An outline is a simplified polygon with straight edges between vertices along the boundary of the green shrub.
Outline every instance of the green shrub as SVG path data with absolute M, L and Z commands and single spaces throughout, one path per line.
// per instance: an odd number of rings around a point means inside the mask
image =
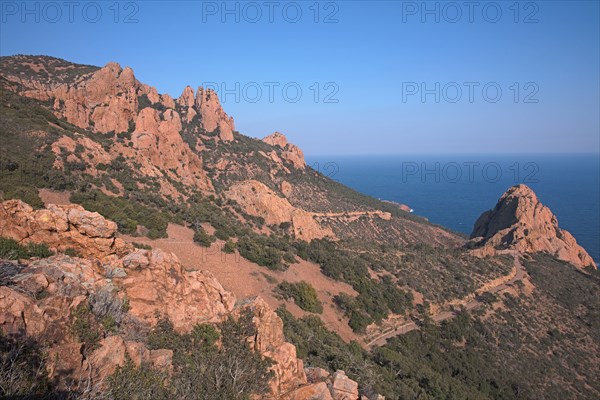
M 72 328 L 73 332 L 78 339 L 84 346 L 84 354 L 90 354 L 91 352 L 99 347 L 99 343 L 101 336 L 99 325 L 91 311 L 87 301 L 84 301 L 78 305 L 73 314 Z
M 110 398 L 126 400 L 141 400 L 146 399 L 167 400 L 173 398 L 173 394 L 165 384 L 168 375 L 163 371 L 146 364 L 144 364 L 137 368 L 128 356 L 123 366 L 118 366 L 114 373 L 108 379 L 108 389 L 107 393 Z
M 132 244 L 135 248 L 140 249 L 148 250 L 152 250 L 152 246 L 150 245 L 145 244 L 136 242 L 133 242 Z
M 245 235 L 240 238 L 237 244 L 238 250 L 241 256 L 261 266 L 264 266 L 272 270 L 281 270 L 285 269 L 281 261 L 283 254 L 269 239 L 262 236 L 255 236 Z
M 261 273 L 264 277 L 268 283 L 272 284 L 276 284 L 278 281 L 276 278 L 269 274 L 262 272 Z
M 30 258 L 34 257 L 41 258 L 47 258 L 55 254 L 54 253 L 54 252 L 50 250 L 46 244 L 44 243 L 37 244 L 33 243 L 28 243 L 26 247 L 29 257 Z
M 70 257 L 81 257 L 81 253 L 77 250 L 72 248 L 69 248 L 64 251 L 64 254 Z
M 152 349 L 164 348 L 173 350 L 173 371 L 169 381 L 169 389 L 173 398 L 194 398 L 211 400 L 265 398 L 269 393 L 268 383 L 273 374 L 269 370 L 272 361 L 264 358 L 247 345 L 247 338 L 256 335 L 256 329 L 252 321 L 252 314 L 245 312 L 236 320 L 231 317 L 216 327 L 209 325 L 196 325 L 189 334 L 180 334 L 175 332 L 171 323 L 167 320 L 161 320 L 148 336 L 148 347 Z M 214 373 L 217 371 L 228 371 L 225 373 Z
M 292 251 L 288 250 L 283 255 L 283 260 L 287 262 L 287 263 L 294 264 L 298 262 L 296 259 L 296 255 Z
M 54 253 L 50 250 L 46 244 L 41 244 L 29 243 L 26 245 L 19 244 L 15 239 L 0 237 L 0 259 L 5 259 L 14 260 L 31 258 L 35 257 L 40 258 L 46 258 L 52 256 Z
M 316 290 L 307 282 L 303 281 L 296 283 L 292 283 L 284 281 L 277 286 L 276 291 L 280 296 L 286 299 L 294 299 L 295 303 L 302 309 L 309 312 L 322 313 L 323 309 L 322 303 L 319 300 Z
M 334 243 L 326 240 L 314 240 L 309 243 L 296 241 L 293 245 L 301 258 L 319 264 L 323 273 L 331 278 L 349 283 L 360 294 L 355 298 L 344 301 L 344 310 L 354 331 L 362 333 L 368 324 L 378 322 L 387 317 L 390 311 L 400 314 L 411 308 L 413 298 L 411 293 L 401 290 L 387 277 L 378 282 L 369 277 L 369 267 L 375 267 L 378 260 L 367 254 L 359 254 L 341 249 Z M 341 303 L 338 298 L 337 303 Z
M 45 398 L 51 392 L 51 383 L 46 372 L 46 363 L 43 355 L 43 351 L 33 339 L 18 337 L 20 338 L 6 337 L 1 329 L 0 331 L 0 398 L 13 399 L 26 399 Z
M 31 206 L 35 209 L 40 209 L 44 207 L 44 203 L 39 196 L 37 188 L 29 186 L 15 186 L 11 187 L 5 187 L 3 192 L 3 196 L 5 200 L 14 199 L 18 199 L 23 201 Z
M 214 243 L 215 239 L 214 236 L 208 235 L 208 234 L 204 229 L 203 227 L 199 226 L 198 226 L 194 233 L 193 240 L 200 245 L 204 247 L 210 247 L 212 243 Z
M 236 248 L 236 244 L 232 241 L 229 238 L 225 243 L 223 247 L 223 251 L 228 254 L 230 254 L 234 253 Z

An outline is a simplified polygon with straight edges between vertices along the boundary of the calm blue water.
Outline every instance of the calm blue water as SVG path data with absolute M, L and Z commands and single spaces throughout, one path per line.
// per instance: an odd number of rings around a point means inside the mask
M 393 156 L 331 156 L 307 157 L 307 163 L 327 176 L 368 195 L 409 205 L 416 214 L 426 217 L 433 222 L 470 235 L 474 223 L 482 212 L 493 207 L 507 188 L 523 182 L 532 188 L 543 203 L 549 207 L 557 217 L 561 227 L 569 231 L 596 261 L 600 263 L 600 159 L 598 155 L 474 155 L 448 156 L 430 155 L 423 156 L 407 155 Z

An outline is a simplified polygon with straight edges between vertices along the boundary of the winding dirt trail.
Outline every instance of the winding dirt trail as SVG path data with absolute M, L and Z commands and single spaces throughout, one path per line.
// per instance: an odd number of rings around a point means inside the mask
M 488 289 L 480 294 L 489 293 L 495 294 L 507 289 L 516 282 L 521 280 L 526 276 L 526 271 L 519 259 L 518 252 L 507 250 L 499 252 L 501 254 L 513 254 L 516 273 L 511 279 L 505 282 Z M 365 348 L 369 349 L 385 345 L 385 344 L 389 338 L 404 334 L 420 328 L 415 322 L 410 322 L 400 326 L 392 331 L 382 334 L 365 345 Z M 432 316 L 432 320 L 435 322 L 441 322 L 453 318 L 456 314 L 452 311 L 444 311 Z M 463 305 L 466 310 L 472 310 L 481 306 L 482 302 L 476 299 L 474 299 Z

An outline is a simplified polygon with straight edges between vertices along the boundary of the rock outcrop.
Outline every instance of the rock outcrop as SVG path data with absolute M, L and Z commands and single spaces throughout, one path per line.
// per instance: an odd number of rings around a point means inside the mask
M 525 185 L 517 185 L 507 190 L 500 198 L 494 209 L 484 212 L 476 222 L 468 246 L 475 249 L 475 253 L 486 254 L 493 254 L 498 250 L 514 249 L 519 252 L 528 253 L 545 252 L 581 268 L 595 265 L 594 261 L 584 249 L 578 245 L 574 237 L 568 232 L 559 228 L 557 219 L 552 213 L 550 209 L 542 204 L 532 190 Z
M 291 163 L 295 168 L 300 169 L 306 169 L 306 164 L 302 150 L 297 146 L 288 142 L 287 138 L 279 132 L 276 132 L 262 139 L 266 143 L 274 147 L 280 148 L 281 153 L 280 155 L 282 159 L 287 161 Z
M 168 94 L 159 94 L 156 89 L 137 80 L 132 69 L 128 67 L 122 68 L 118 63 L 110 62 L 103 67 L 79 76 L 71 83 L 54 82 L 47 79 L 39 80 L 34 76 L 30 78 L 24 78 L 18 75 L 6 75 L 8 81 L 18 83 L 22 88 L 19 94 L 44 101 L 52 101 L 56 115 L 81 128 L 103 133 L 113 132 L 117 133 L 130 131 L 130 124 L 135 121 L 139 113 L 140 104 L 142 109 L 151 106 L 158 109 L 175 110 L 176 104 L 185 108 L 187 122 L 191 122 L 199 114 L 199 127 L 210 133 L 218 129 L 221 140 L 228 141 L 233 140 L 234 120 L 223 111 L 216 92 L 199 87 L 195 99 L 193 89 L 188 85 L 176 103 Z M 145 100 L 141 101 L 142 96 Z
M 112 255 L 123 256 L 133 248 L 121 239 L 116 237 L 117 226 L 114 222 L 104 219 L 100 214 L 87 211 L 78 205 L 50 205 L 47 209 L 35 210 L 30 206 L 19 200 L 11 200 L 0 203 L 0 236 L 12 238 L 23 244 L 31 243 L 46 243 L 52 250 L 63 251 L 73 249 L 83 256 L 103 259 Z
M 217 94 L 212 90 L 199 87 L 197 93 L 195 101 L 196 112 L 200 112 L 202 128 L 208 132 L 213 132 L 218 129 L 220 139 L 226 142 L 234 140 L 233 131 L 235 130 L 233 118 L 228 116 L 223 110 L 219 101 Z
M 331 376 L 328 371 L 320 368 L 306 368 L 305 373 L 307 377 L 308 385 L 303 386 L 289 393 L 285 398 L 288 400 L 304 400 L 308 399 L 315 400 L 346 400 L 371 399 L 384 400 L 384 397 L 375 394 L 369 397 L 367 396 L 360 397 L 358 383 L 347 377 L 344 371 L 340 370 L 337 371 Z
M 46 243 L 55 250 L 74 249 L 87 258 L 73 257 L 62 254 L 21 264 L 1 261 L 2 278 L 10 281 L 10 286 L 0 286 L 0 328 L 4 334 L 15 336 L 23 335 L 42 339 L 48 346 L 48 371 L 50 378 L 59 382 L 59 389 L 86 376 L 93 382 L 102 382 L 129 358 L 136 365 L 149 363 L 169 371 L 172 365 L 173 351 L 166 349 L 148 349 L 144 343 L 135 340 L 131 331 L 118 331 L 100 339 L 96 347 L 87 350 L 70 328 L 78 317 L 80 306 L 85 303 L 94 312 L 111 308 L 123 324 L 135 327 L 133 331 L 150 329 L 162 318 L 167 318 L 178 332 L 186 333 L 199 323 L 219 323 L 229 316 L 237 317 L 246 309 L 252 313 L 257 333 L 248 339 L 249 345 L 257 352 L 273 360 L 271 390 L 276 398 L 293 398 L 299 400 L 336 398 L 337 393 L 353 393 L 354 382 L 337 373 L 327 382 L 308 381 L 302 360 L 297 358 L 295 346 L 285 341 L 282 320 L 259 296 L 242 302 L 235 308 L 236 300 L 210 273 L 198 270 L 186 271 L 174 254 L 158 250 L 133 249 L 115 237 L 116 225 L 96 213 L 87 212 L 79 206 L 51 206 L 37 211 L 17 199 L 0 203 L 0 236 L 9 237 L 24 243 Z M 322 369 L 324 379 L 330 376 Z M 106 244 L 98 239 L 111 239 Z M 313 381 L 318 374 L 312 372 Z
M 320 225 L 315 219 L 312 214 L 304 210 L 292 206 L 287 199 L 279 196 L 264 184 L 254 180 L 248 180 L 236 184 L 231 187 L 226 194 L 227 197 L 237 202 L 244 210 L 247 213 L 254 216 L 262 217 L 267 225 L 278 225 L 285 222 L 291 223 L 293 227 L 295 237 L 299 239 L 309 241 L 316 238 L 333 237 L 335 236 L 332 230 L 328 227 Z
M 26 78 L 22 76 L 9 74 L 5 76 L 8 81 L 18 86 L 18 94 L 51 103 L 55 115 L 82 129 L 103 134 L 131 136 L 131 142 L 117 143 L 111 148 L 110 154 L 89 139 L 61 139 L 61 143 L 54 144 L 52 148 L 56 154 L 60 154 L 60 149 L 66 149 L 70 153 L 68 162 L 86 162 L 89 172 L 96 176 L 95 164 L 108 164 L 122 155 L 145 176 L 164 178 L 161 183 L 163 194 L 173 196 L 177 194 L 168 179 L 211 192 L 213 187 L 204 169 L 202 159 L 196 151 L 201 147 L 192 149 L 181 137 L 184 122 L 190 134 L 218 134 L 213 138 L 225 142 L 233 141 L 234 120 L 225 113 L 215 91 L 198 88 L 195 98 L 193 89 L 188 85 L 176 102 L 167 94 L 159 94 L 155 88 L 137 81 L 132 68 L 122 68 L 118 63 L 110 62 L 105 66 L 78 76 L 68 83 L 39 78 L 35 74 Z M 76 145 L 82 145 L 85 153 L 91 156 L 84 159 L 74 154 Z M 63 168 L 62 161 L 58 157 L 54 167 Z
M 236 314 L 246 310 L 250 310 L 253 316 L 253 322 L 257 329 L 256 335 L 249 340 L 254 350 L 273 360 L 274 363 L 270 370 L 274 373 L 274 377 L 271 382 L 271 389 L 273 393 L 286 393 L 307 383 L 307 381 L 302 360 L 297 358 L 295 346 L 285 341 L 283 333 L 283 322 L 275 312 L 260 297 L 256 297 L 245 302 L 236 310 Z
M 123 277 L 113 278 L 117 285 L 123 288 L 131 306 L 130 313 L 148 324 L 153 325 L 162 317 L 167 317 L 172 323 L 175 329 L 182 332 L 187 332 L 195 325 L 201 323 L 215 323 L 219 322 L 232 311 L 235 304 L 235 297 L 230 293 L 224 290 L 218 281 L 207 271 L 185 271 L 182 265 L 174 254 L 156 250 L 137 250 L 123 257 L 118 264 L 111 267 L 121 269 Z
M 359 398 L 358 384 L 352 380 L 347 377 L 344 371 L 337 371 L 332 375 L 331 387 L 331 391 L 334 399 L 347 400 L 355 400 Z
M 140 111 L 136 118 L 135 127 L 131 140 L 134 152 L 127 152 L 131 157 L 139 160 L 140 172 L 147 176 L 158 176 L 166 174 L 171 178 L 179 181 L 184 184 L 194 186 L 203 189 L 212 189 L 212 184 L 204 172 L 201 158 L 195 153 L 190 148 L 183 140 L 180 134 L 182 127 L 180 115 L 172 109 L 168 109 L 162 113 L 153 108 L 147 107 Z

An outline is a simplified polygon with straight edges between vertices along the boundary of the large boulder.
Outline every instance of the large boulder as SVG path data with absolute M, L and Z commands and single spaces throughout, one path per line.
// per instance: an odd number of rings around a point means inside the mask
M 87 211 L 79 205 L 49 205 L 47 209 L 35 210 L 27 204 L 19 200 L 8 200 L 0 204 L 0 236 L 11 238 L 23 244 L 32 243 L 46 243 L 52 250 L 62 251 L 73 249 L 83 256 L 101 259 L 112 255 L 123 256 L 133 248 L 117 237 L 117 225 L 113 222 L 107 220 L 97 213 Z
M 182 332 L 190 331 L 194 325 L 201 323 L 214 323 L 222 321 L 233 309 L 235 302 L 235 296 L 225 290 L 212 274 L 206 271 L 185 271 L 179 260 L 174 254 L 156 250 L 151 251 L 138 249 L 122 259 L 122 263 L 126 276 L 122 278 L 114 278 L 117 284 L 125 290 L 131 308 L 130 313 L 141 320 L 153 325 L 161 318 L 166 317 L 173 323 L 175 329 Z
M 344 371 L 339 370 L 334 373 L 332 377 L 331 386 L 331 391 L 334 399 L 345 400 L 356 400 L 359 398 L 358 383 L 354 381 L 347 377 Z

